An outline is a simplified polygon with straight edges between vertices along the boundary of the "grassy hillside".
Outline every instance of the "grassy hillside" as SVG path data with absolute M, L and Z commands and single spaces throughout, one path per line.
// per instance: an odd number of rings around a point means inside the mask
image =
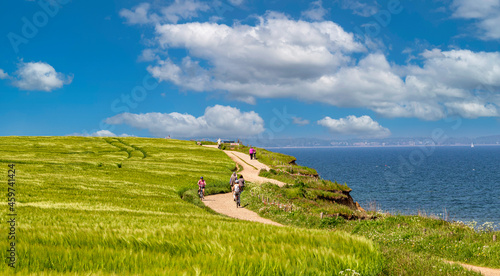
M 266 150 L 266 149 L 254 147 L 256 150 L 256 158 L 261 162 L 267 165 L 271 168 L 276 171 L 280 171 L 288 173 L 288 174 L 301 175 L 318 176 L 317 171 L 313 168 L 302 166 L 295 164 L 296 158 L 292 156 Z M 240 145 L 231 149 L 233 150 L 248 154 L 250 147 L 248 146 Z M 283 181 L 283 180 L 270 176 L 273 178 Z
M 320 178 L 315 169 L 296 165 L 296 158 L 295 157 L 269 151 L 265 149 L 253 147 L 257 150 L 257 159 L 268 166 L 270 170 L 260 170 L 259 176 L 278 180 L 287 184 L 282 188 L 270 183 L 253 187 L 254 193 L 287 205 L 293 205 L 308 214 L 304 216 L 297 216 L 293 215 L 285 220 L 295 220 L 293 225 L 311 228 L 315 228 L 321 223 L 316 219 L 310 215 L 323 212 L 327 216 L 341 216 L 350 219 L 365 219 L 372 216 L 364 211 L 359 211 L 355 203 L 350 195 L 351 189 L 345 184 L 334 182 Z M 262 215 L 268 211 L 268 206 L 262 206 L 256 198 L 254 198 L 254 203 L 248 207 L 258 212 Z M 248 153 L 250 147 L 241 145 L 232 147 L 232 149 L 244 153 Z M 281 220 L 283 218 L 273 217 L 273 220 Z
M 382 256 L 372 242 L 362 237 L 349 235 L 341 231 L 325 231 L 271 226 L 235 220 L 215 214 L 180 199 L 179 194 L 189 189 L 195 189 L 198 177 L 204 176 L 209 186 L 220 186 L 227 181 L 234 164 L 222 151 L 200 147 L 191 142 L 160 139 L 126 138 L 46 137 L 0 137 L 0 162 L 6 178 L 9 164 L 15 164 L 16 172 L 16 269 L 7 266 L 8 224 L 2 225 L 0 235 L 4 266 L 0 266 L 0 273 L 16 272 L 20 275 L 35 274 L 93 274 L 102 275 L 113 274 L 176 275 L 180 274 L 247 275 L 267 275 L 271 274 L 290 275 L 334 275 L 351 268 L 363 275 L 377 275 L 383 268 Z M 5 221 L 8 211 L 7 198 L 3 197 L 0 214 Z M 7 190 L 7 180 L 2 178 L 2 189 Z

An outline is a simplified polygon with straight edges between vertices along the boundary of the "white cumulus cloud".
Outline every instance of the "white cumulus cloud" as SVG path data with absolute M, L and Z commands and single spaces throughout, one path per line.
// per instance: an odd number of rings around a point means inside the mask
M 205 3 L 193 0 L 175 0 L 175 2 L 170 5 L 166 7 L 162 8 L 162 14 L 167 21 L 175 23 L 182 19 L 189 19 L 194 18 L 198 16 L 198 12 L 202 11 L 206 11 L 210 9 L 207 3 Z
M 454 0 L 452 4 L 452 9 L 454 9 L 453 17 L 458 18 L 475 20 L 476 27 L 480 30 L 480 37 L 486 40 L 495 40 L 500 39 L 500 18 L 500 0 L 482 0 L 478 1 L 462 0 Z
M 100 131 L 95 131 L 97 132 L 91 134 L 90 136 L 101 137 L 116 137 L 117 135 L 112 132 L 108 130 L 98 130 Z
M 214 105 L 216 106 L 206 108 L 203 116 L 195 117 L 189 114 L 183 114 L 175 112 L 169 113 L 148 113 L 142 114 L 122 113 L 106 119 L 106 123 L 114 125 L 119 124 L 125 124 L 136 128 L 147 129 L 153 136 L 162 137 L 170 135 L 176 137 L 237 137 L 241 138 L 256 135 L 264 131 L 264 121 L 256 112 L 242 112 L 236 108 L 228 106 Z
M 452 7 L 455 10 L 453 15 L 456 17 L 472 19 L 483 18 L 496 13 L 496 10 L 500 8 L 500 0 L 481 0 L 477 1 L 463 0 L 453 0 Z
M 204 92 L 225 92 L 229 98 L 254 104 L 260 98 L 290 98 L 306 102 L 318 102 L 340 107 L 357 108 L 366 108 L 386 117 L 409 117 L 427 120 L 439 120 L 451 115 L 470 117 L 482 117 L 499 116 L 500 96 L 500 52 L 475 52 L 468 50 L 452 50 L 428 49 L 413 58 L 419 60 L 419 65 L 409 64 L 398 65 L 390 62 L 384 54 L 357 40 L 353 34 L 346 31 L 336 23 L 329 21 L 308 22 L 301 20 L 294 20 L 282 13 L 268 12 L 264 16 L 258 17 L 255 25 L 238 23 L 231 26 L 212 22 L 175 24 L 156 24 L 154 37 L 159 51 L 167 51 L 171 49 L 183 49 L 187 53 L 181 60 L 156 57 L 147 70 L 158 80 L 172 83 L 185 90 Z
M 486 103 L 482 102 L 452 102 L 446 104 L 446 105 L 452 114 L 459 114 L 463 117 L 473 119 L 481 117 L 496 117 L 500 116 L 499 108 L 493 104 Z
M 50 92 L 72 82 L 73 78 L 72 76 L 67 76 L 61 73 L 56 72 L 56 70 L 50 65 L 46 63 L 42 62 L 31 62 L 25 63 L 23 62 L 18 65 L 19 66 L 18 70 L 13 74 L 17 75 L 13 81 L 13 85 L 23 90 L 34 90 Z
M 145 24 L 154 23 L 159 21 L 159 18 L 157 18 L 153 16 L 148 14 L 151 6 L 149 3 L 141 3 L 135 7 L 131 10 L 126 9 L 122 9 L 119 13 L 122 17 L 126 18 L 128 24 Z
M 149 62 L 154 61 L 160 58 L 158 56 L 154 49 L 144 49 L 138 59 L 138 61 L 143 62 Z
M 190 57 L 185 57 L 180 65 L 178 65 L 169 60 L 159 60 L 156 66 L 148 66 L 147 71 L 154 77 L 162 81 L 168 81 L 184 88 L 196 91 L 202 91 L 208 87 L 210 83 L 210 79 L 207 71 L 200 66 L 197 61 L 193 61 Z
M 251 102 L 257 97 L 277 97 L 288 96 L 289 92 L 285 91 L 280 92 L 279 89 L 289 89 L 307 82 L 313 82 L 325 74 L 334 72 L 340 67 L 350 63 L 352 59 L 345 53 L 361 52 L 365 51 L 364 46 L 354 41 L 354 35 L 346 32 L 334 22 L 308 22 L 291 20 L 282 14 L 270 13 L 261 19 L 261 23 L 256 26 L 242 25 L 238 24 L 232 27 L 222 24 L 208 23 L 167 24 L 156 27 L 157 40 L 162 48 L 186 48 L 191 54 L 179 64 L 175 64 L 168 60 L 163 61 L 147 69 L 161 80 L 171 81 L 188 89 L 199 91 L 216 90 L 230 91 L 235 98 Z M 201 69 L 195 61 L 200 59 L 206 60 L 214 66 L 209 70 Z M 297 97 L 303 96 L 303 89 Z
M 333 133 L 344 135 L 352 135 L 369 138 L 384 138 L 390 136 L 391 134 L 390 130 L 381 126 L 378 122 L 374 121 L 371 117 L 367 116 L 355 117 L 357 116 L 350 115 L 345 118 L 337 119 L 333 119 L 330 117 L 326 117 L 316 123 L 320 125 L 326 127 Z
M 70 136 L 76 136 L 95 137 L 117 137 L 118 135 L 108 130 L 101 130 L 88 134 L 90 133 L 74 133 L 67 135 Z M 129 135 L 124 133 L 118 136 L 122 137 L 133 137 L 133 135 Z

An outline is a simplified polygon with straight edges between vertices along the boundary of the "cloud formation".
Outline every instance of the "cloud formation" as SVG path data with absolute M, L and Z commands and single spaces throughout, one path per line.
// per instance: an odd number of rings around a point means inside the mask
M 90 136 L 99 137 L 116 137 L 117 135 L 112 132 L 108 130 L 99 130 L 94 133 L 90 134 Z
M 74 133 L 67 135 L 70 136 L 75 136 L 94 137 L 117 137 L 118 135 L 108 130 L 100 130 L 90 134 L 86 133 L 85 134 L 79 133 Z M 129 135 L 124 133 L 118 136 L 122 137 L 133 137 L 133 135 Z
M 120 16 L 124 17 L 127 21 L 128 24 L 140 24 L 138 25 L 153 23 L 159 21 L 159 18 L 153 17 L 152 16 L 148 14 L 151 6 L 149 3 L 141 3 L 130 10 L 126 9 L 123 9 L 119 12 Z
M 56 72 L 54 68 L 50 65 L 46 63 L 42 62 L 30 62 L 26 63 L 22 62 L 18 65 L 18 70 L 14 73 L 15 77 L 12 84 L 22 90 L 39 91 L 43 91 L 50 92 L 61 87 L 66 84 L 70 84 L 73 80 L 73 76 L 67 76 L 61 73 Z
M 327 11 L 322 5 L 322 0 L 316 0 L 318 1 L 311 2 L 310 7 L 308 10 L 302 12 L 302 16 L 308 19 L 315 21 L 322 21 L 327 13 Z
M 474 52 L 467 50 L 449 50 L 431 49 L 423 51 L 408 62 L 418 62 L 419 66 L 409 63 L 400 65 L 389 62 L 386 56 L 367 42 L 357 40 L 353 33 L 346 32 L 339 24 L 316 17 L 321 21 L 313 22 L 294 20 L 282 13 L 269 12 L 258 18 L 255 25 L 238 23 L 231 26 L 212 22 L 193 22 L 181 24 L 155 24 L 155 39 L 157 50 L 150 46 L 143 54 L 143 60 L 151 60 L 147 70 L 160 81 L 170 82 L 185 90 L 201 92 L 225 92 L 229 98 L 253 104 L 260 98 L 290 98 L 307 102 L 319 102 L 341 107 L 370 109 L 382 116 L 416 118 L 427 120 L 437 120 L 456 115 L 471 118 L 500 116 L 500 85 L 500 52 Z M 462 10 L 469 2 L 456 0 L 456 16 L 476 18 L 497 6 L 482 4 L 478 7 Z M 364 4 L 358 1 L 340 1 L 343 7 L 355 10 L 361 14 L 367 15 L 377 11 L 376 5 Z M 171 49 L 184 49 L 187 54 L 180 60 L 156 53 L 166 53 Z M 321 1 L 311 3 L 312 9 L 321 7 Z
M 303 119 L 299 117 L 292 117 L 292 123 L 297 125 L 304 126 L 302 125 L 307 125 L 311 122 L 309 120 Z
M 137 24 L 141 25 L 146 24 L 157 24 L 169 22 L 170 23 L 176 23 L 181 20 L 189 19 L 198 17 L 200 12 L 208 11 L 210 9 L 209 4 L 194 0 L 176 0 L 168 6 L 158 7 L 159 13 L 152 11 L 151 4 L 147 3 L 141 3 L 130 10 L 128 9 L 123 9 L 118 13 L 126 19 L 128 24 Z
M 500 0 L 485 0 L 481 1 L 459 0 L 454 0 L 452 4 L 452 9 L 454 10 L 453 17 L 472 20 L 476 21 L 475 25 L 480 32 L 480 38 L 487 40 L 495 40 L 500 39 L 500 22 Z
M 362 3 L 360 1 L 352 0 L 340 0 L 340 4 L 342 9 L 347 9 L 352 10 L 354 15 L 355 14 L 364 17 L 369 17 L 377 13 L 378 11 L 377 3 L 374 0 L 373 3 L 374 4 Z
M 5 79 L 9 78 L 9 76 L 6 72 L 5 73 L 3 69 L 0 69 L 0 79 Z
M 382 127 L 378 122 L 374 121 L 371 117 L 367 116 L 355 117 L 357 116 L 350 115 L 345 118 L 337 119 L 333 119 L 330 117 L 326 117 L 316 123 L 327 128 L 333 133 L 337 134 L 346 135 L 352 135 L 359 136 L 365 138 L 385 138 L 391 135 L 389 129 Z
M 153 135 L 159 137 L 164 137 L 169 135 L 173 137 L 233 137 L 244 138 L 259 134 L 264 131 L 264 121 L 256 112 L 242 112 L 235 107 L 216 105 L 212 107 L 207 107 L 203 116 L 195 117 L 189 114 L 181 114 L 176 112 L 168 113 L 148 113 L 142 114 L 122 113 L 106 119 L 106 123 L 113 125 L 120 124 L 124 124 L 141 129 L 146 129 Z
M 165 24 L 156 26 L 157 40 L 162 49 L 177 48 L 185 49 L 190 53 L 179 64 L 168 59 L 159 61 L 148 68 L 149 72 L 161 81 L 168 81 L 188 90 L 197 91 L 227 91 L 233 98 L 253 104 L 257 98 L 292 98 L 307 102 L 315 101 L 341 107 L 357 107 L 368 108 L 386 117 L 414 117 L 426 120 L 437 120 L 453 115 L 475 118 L 485 116 L 500 116 L 498 93 L 500 86 L 500 54 L 496 52 L 474 52 L 467 50 L 443 51 L 438 49 L 426 50 L 419 56 L 422 66 L 408 65 L 400 66 L 390 63 L 381 52 L 367 53 L 367 47 L 354 39 L 353 34 L 345 32 L 339 25 L 329 21 L 316 22 L 294 21 L 282 14 L 269 13 L 255 26 L 237 24 L 233 26 L 214 23 Z M 200 61 L 206 61 L 210 66 L 201 68 Z M 475 102 L 474 106 L 464 107 L 464 103 Z M 361 58 L 353 58 L 357 54 L 362 54 Z
M 167 24 L 156 27 L 157 41 L 162 48 L 185 48 L 191 53 L 178 65 L 167 59 L 147 69 L 160 80 L 173 82 L 188 89 L 197 91 L 216 90 L 229 91 L 234 98 L 254 103 L 256 97 L 278 97 L 289 96 L 290 92 L 276 89 L 290 89 L 316 80 L 324 74 L 332 73 L 353 60 L 346 54 L 366 51 L 362 44 L 354 41 L 354 35 L 346 32 L 334 22 L 311 22 L 289 20 L 284 14 L 270 13 L 261 19 L 257 26 L 241 25 L 229 26 L 222 24 L 208 23 Z M 212 65 L 210 69 L 201 68 L 198 64 L 198 60 L 205 60 Z
M 234 6 L 239 6 L 243 4 L 244 0 L 229 0 L 230 3 Z

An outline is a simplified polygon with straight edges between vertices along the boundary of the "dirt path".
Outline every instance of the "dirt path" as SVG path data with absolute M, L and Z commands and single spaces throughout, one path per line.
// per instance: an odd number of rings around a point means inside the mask
M 244 169 L 238 174 L 243 175 L 245 180 L 250 182 L 262 184 L 261 183 L 269 182 L 277 185 L 281 187 L 285 185 L 286 183 L 280 181 L 259 176 L 260 169 L 264 169 L 269 170 L 268 166 L 262 163 L 257 160 L 250 160 L 249 155 L 240 152 L 230 151 L 225 150 L 224 152 L 234 161 L 240 166 Z
M 279 226 L 284 226 L 271 220 L 260 217 L 258 214 L 245 208 L 236 208 L 236 206 L 231 193 L 226 194 L 212 195 L 205 197 L 204 204 L 208 207 L 219 213 L 238 219 L 259 222 Z M 250 160 L 250 156 L 243 153 L 232 151 L 227 151 L 226 149 L 225 153 L 243 169 L 238 175 L 243 175 L 245 181 L 256 183 L 270 182 L 282 186 L 286 184 L 279 181 L 258 176 L 259 170 L 262 169 L 269 169 L 268 167 L 257 160 Z M 217 148 L 217 146 L 206 146 L 208 147 Z M 230 176 L 228 175 L 228 181 Z
M 469 270 L 473 271 L 478 272 L 485 276 L 500 276 L 500 269 L 495 269 L 491 268 L 481 267 L 456 262 L 446 261 L 445 259 L 445 262 L 447 262 L 451 264 L 456 264 L 460 265 Z
M 284 226 L 280 224 L 271 220 L 267 219 L 261 217 L 256 213 L 243 207 L 237 208 L 231 193 L 221 194 L 207 196 L 203 201 L 204 204 L 215 211 L 233 218 L 244 220 L 257 222 L 279 226 Z
M 248 154 L 246 154 L 239 152 L 227 150 L 223 150 L 232 160 L 238 164 L 238 166 L 244 169 L 237 174 L 242 175 L 246 181 L 262 184 L 261 183 L 269 182 L 277 185 L 281 187 L 285 185 L 286 183 L 280 181 L 259 176 L 260 169 L 264 169 L 269 170 L 268 166 L 254 159 L 251 160 Z M 204 147 L 217 148 L 217 145 L 206 145 Z

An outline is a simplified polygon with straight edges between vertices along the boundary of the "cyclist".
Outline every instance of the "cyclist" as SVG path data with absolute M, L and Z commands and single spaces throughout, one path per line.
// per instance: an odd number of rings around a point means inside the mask
M 238 198 L 238 203 L 237 207 L 239 204 L 239 202 L 241 198 L 241 194 L 244 189 L 245 185 L 245 181 L 242 175 L 240 175 L 239 179 L 236 180 L 235 183 L 233 190 L 233 197 L 236 202 Z
M 202 178 L 204 177 L 200 177 L 200 181 L 199 179 L 198 184 L 199 188 L 198 193 L 201 189 L 203 193 L 203 196 L 205 196 L 205 189 L 206 183 L 204 179 Z
M 236 207 L 238 208 L 240 205 L 241 188 L 240 187 L 239 182 L 237 179 L 233 188 L 233 193 L 234 201 L 236 201 Z
M 229 183 L 231 187 L 231 190 L 234 191 L 234 186 L 236 179 L 237 181 L 237 176 L 236 172 L 233 172 L 233 173 L 230 178 Z
M 239 181 L 240 180 L 236 179 L 235 178 L 234 183 L 231 188 L 233 194 L 233 198 L 235 202 L 236 200 L 236 189 L 237 187 L 239 192 Z

